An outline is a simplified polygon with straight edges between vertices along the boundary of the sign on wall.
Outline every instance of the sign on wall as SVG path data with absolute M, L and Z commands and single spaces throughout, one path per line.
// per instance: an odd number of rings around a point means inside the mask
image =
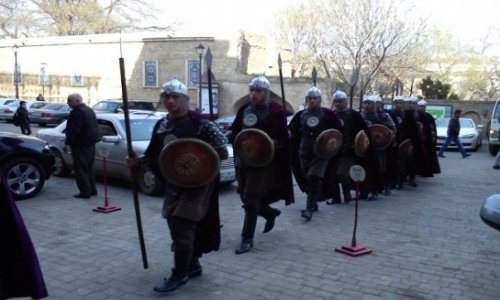
M 194 89 L 195 88 L 199 88 L 200 76 L 200 62 L 195 60 L 189 60 L 188 63 L 188 77 L 187 75 L 188 81 L 188 88 Z
M 147 60 L 149 61 L 144 61 L 143 70 L 143 86 L 146 87 L 158 87 L 158 61 L 154 60 Z
M 20 64 L 16 64 L 14 69 L 13 74 L 12 81 L 14 85 L 17 84 L 22 84 L 23 78 L 22 76 Z
M 39 80 L 39 84 L 45 86 L 50 84 L 50 79 L 49 74 L 47 69 L 47 65 L 42 63 L 42 64 L 40 68 Z
M 202 91 L 201 112 L 203 114 L 210 114 L 210 103 L 209 99 L 208 86 L 203 86 Z M 219 92 L 217 87 L 213 87 L 212 90 L 212 108 L 214 115 L 218 115 L 218 96 Z
M 77 73 L 73 74 L 71 82 L 72 86 L 83 86 L 84 84 L 84 78 L 80 73 Z

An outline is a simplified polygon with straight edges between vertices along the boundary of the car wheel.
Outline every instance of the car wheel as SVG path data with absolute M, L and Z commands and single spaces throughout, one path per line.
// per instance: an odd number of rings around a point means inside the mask
M 146 166 L 142 166 L 139 171 L 138 177 L 138 181 L 139 189 L 145 194 L 155 196 L 164 195 L 164 184 L 161 178 L 158 177 L 156 173 L 151 168 Z
M 66 163 L 65 163 L 62 155 L 61 152 L 55 149 L 52 149 L 55 159 L 55 169 L 52 174 L 55 176 L 62 177 L 68 176 L 71 172 L 71 169 L 67 167 Z
M 3 164 L 2 169 L 4 170 L 8 187 L 16 200 L 27 199 L 35 196 L 42 188 L 45 182 L 45 175 L 42 166 L 36 161 L 30 158 L 15 158 Z

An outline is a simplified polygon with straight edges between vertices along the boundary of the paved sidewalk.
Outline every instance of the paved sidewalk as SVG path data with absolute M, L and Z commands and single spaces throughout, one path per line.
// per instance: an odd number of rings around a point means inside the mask
M 121 211 L 105 214 L 92 212 L 93 208 L 103 204 L 102 187 L 99 191 L 100 195 L 89 200 L 74 199 L 75 184 L 72 178 L 51 178 L 38 198 L 17 202 L 35 244 L 49 292 L 49 299 L 77 300 L 82 299 L 153 299 L 165 297 L 180 299 L 476 299 L 500 299 L 500 233 L 482 223 L 479 217 L 480 206 L 489 195 L 499 192 L 499 171 L 491 168 L 493 158 L 483 149 L 466 160 L 451 151 L 441 162 L 443 173 L 433 178 L 417 178 L 418 188 L 407 187 L 375 202 L 360 202 L 357 242 L 374 253 L 355 258 L 334 252 L 334 248 L 350 244 L 353 226 L 354 204 L 327 206 L 323 203 L 311 222 L 305 223 L 300 216 L 300 211 L 304 206 L 304 195 L 296 190 L 296 204 L 286 207 L 281 202 L 276 206 L 282 210 L 274 230 L 262 235 L 264 220 L 259 220 L 254 247 L 251 252 L 241 255 L 234 255 L 234 249 L 239 242 L 243 213 L 233 184 L 221 191 L 220 210 L 223 224 L 221 249 L 202 258 L 203 276 L 189 281 L 185 286 L 168 295 L 158 295 L 152 289 L 172 267 L 172 254 L 169 250 L 170 240 L 166 223 L 160 216 L 162 199 L 140 195 L 141 211 L 150 268 L 143 270 L 139 246 L 131 190 L 125 185 L 114 184 L 109 188 L 110 202 L 122 208 Z

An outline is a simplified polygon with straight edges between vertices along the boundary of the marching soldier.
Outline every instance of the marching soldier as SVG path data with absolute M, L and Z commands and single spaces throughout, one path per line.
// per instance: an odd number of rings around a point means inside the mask
M 249 85 L 250 93 L 250 101 L 244 104 L 238 109 L 235 120 L 232 125 L 229 140 L 233 143 L 235 151 L 235 164 L 237 176 L 238 189 L 245 213 L 240 245 L 234 250 L 237 255 L 250 251 L 253 246 L 253 241 L 258 215 L 264 217 L 266 222 L 263 233 L 269 232 L 274 226 L 276 217 L 281 213 L 278 209 L 272 208 L 270 204 L 283 199 L 287 205 L 294 202 L 291 167 L 291 150 L 285 111 L 280 105 L 272 101 L 270 97 L 270 82 L 263 76 L 259 76 L 252 79 Z M 259 152 L 257 148 L 262 147 L 272 151 L 263 151 L 261 157 L 257 157 L 258 162 L 249 157 L 248 152 Z M 247 151 L 246 147 L 252 146 L 253 151 Z M 271 148 L 268 147 L 267 143 L 271 143 Z
M 433 174 L 440 174 L 440 167 L 436 150 L 437 136 L 437 132 L 435 120 L 433 116 L 426 111 L 427 102 L 423 99 L 417 102 L 417 109 L 422 115 L 426 125 L 427 123 L 424 139 L 424 148 L 426 152 L 429 163 Z
M 326 172 L 332 172 L 333 179 L 331 184 L 325 185 L 328 189 L 323 192 L 332 196 L 332 200 L 326 204 L 334 204 L 341 203 L 339 182 L 342 188 L 342 192 L 344 199 L 344 204 L 352 201 L 350 192 L 351 188 L 351 181 L 349 173 L 350 167 L 361 162 L 355 151 L 355 140 L 359 133 L 366 130 L 367 126 L 360 113 L 348 107 L 346 92 L 340 91 L 336 91 L 333 95 L 334 114 L 338 117 L 342 126 L 342 132 L 343 140 L 341 148 L 338 154 L 331 159 Z
M 387 160 L 386 149 L 390 144 L 395 133 L 395 124 L 388 114 L 381 110 L 377 109 L 377 103 L 381 103 L 382 99 L 377 95 L 372 95 L 364 98 L 362 103 L 363 105 L 363 110 L 361 114 L 366 123 L 367 123 L 373 157 L 375 162 L 375 172 L 373 178 L 367 178 L 368 183 L 372 193 L 368 200 L 378 200 L 378 194 L 383 186 L 385 196 L 390 194 L 390 178 L 387 172 Z
M 315 87 L 311 87 L 306 92 L 306 108 L 295 115 L 289 125 L 293 147 L 294 167 L 293 169 L 296 180 L 301 190 L 307 193 L 306 209 L 302 210 L 301 215 L 306 221 L 310 221 L 314 211 L 317 211 L 323 177 L 330 157 L 325 157 L 315 151 L 315 145 L 319 147 L 317 137 L 326 130 L 331 129 L 336 129 L 338 133 L 337 140 L 338 145 L 340 148 L 341 128 L 340 122 L 336 116 L 331 110 L 321 106 L 322 95 L 320 90 Z M 335 139 L 329 142 L 335 144 Z M 333 155 L 333 153 L 327 153 L 328 156 Z
M 162 215 L 167 221 L 172 241 L 172 250 L 174 254 L 174 266 L 170 276 L 166 277 L 162 283 L 154 287 L 154 291 L 162 293 L 172 291 L 185 284 L 189 278 L 201 276 L 202 270 L 199 260 L 203 253 L 207 253 L 219 249 L 220 239 L 220 226 L 218 206 L 218 176 L 211 180 L 192 187 L 175 182 L 175 178 L 166 178 L 165 198 L 162 210 Z M 176 79 L 174 79 L 161 86 L 160 101 L 168 112 L 168 115 L 157 122 L 154 128 L 150 143 L 142 158 L 135 156 L 127 159 L 127 165 L 132 168 L 146 163 L 153 167 L 158 168 L 158 159 L 169 145 L 173 145 L 181 139 L 186 138 L 193 139 L 193 145 L 199 145 L 195 142 L 201 140 L 208 149 L 203 149 L 207 154 L 215 150 L 215 158 L 208 155 L 212 159 L 226 159 L 228 155 L 226 146 L 227 140 L 224 134 L 220 132 L 217 125 L 197 112 L 189 110 L 189 97 L 186 86 Z M 219 173 L 219 170 L 207 170 L 212 171 Z M 174 160 L 173 156 L 167 159 Z

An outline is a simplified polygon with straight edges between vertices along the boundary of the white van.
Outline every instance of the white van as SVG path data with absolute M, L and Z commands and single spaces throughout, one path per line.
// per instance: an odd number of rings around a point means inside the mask
M 491 120 L 489 126 L 489 137 L 488 135 L 489 146 L 488 148 L 491 155 L 496 155 L 500 148 L 500 141 L 499 137 L 500 125 L 500 99 L 499 99 L 497 100 L 496 100 L 494 108 L 493 108 Z

